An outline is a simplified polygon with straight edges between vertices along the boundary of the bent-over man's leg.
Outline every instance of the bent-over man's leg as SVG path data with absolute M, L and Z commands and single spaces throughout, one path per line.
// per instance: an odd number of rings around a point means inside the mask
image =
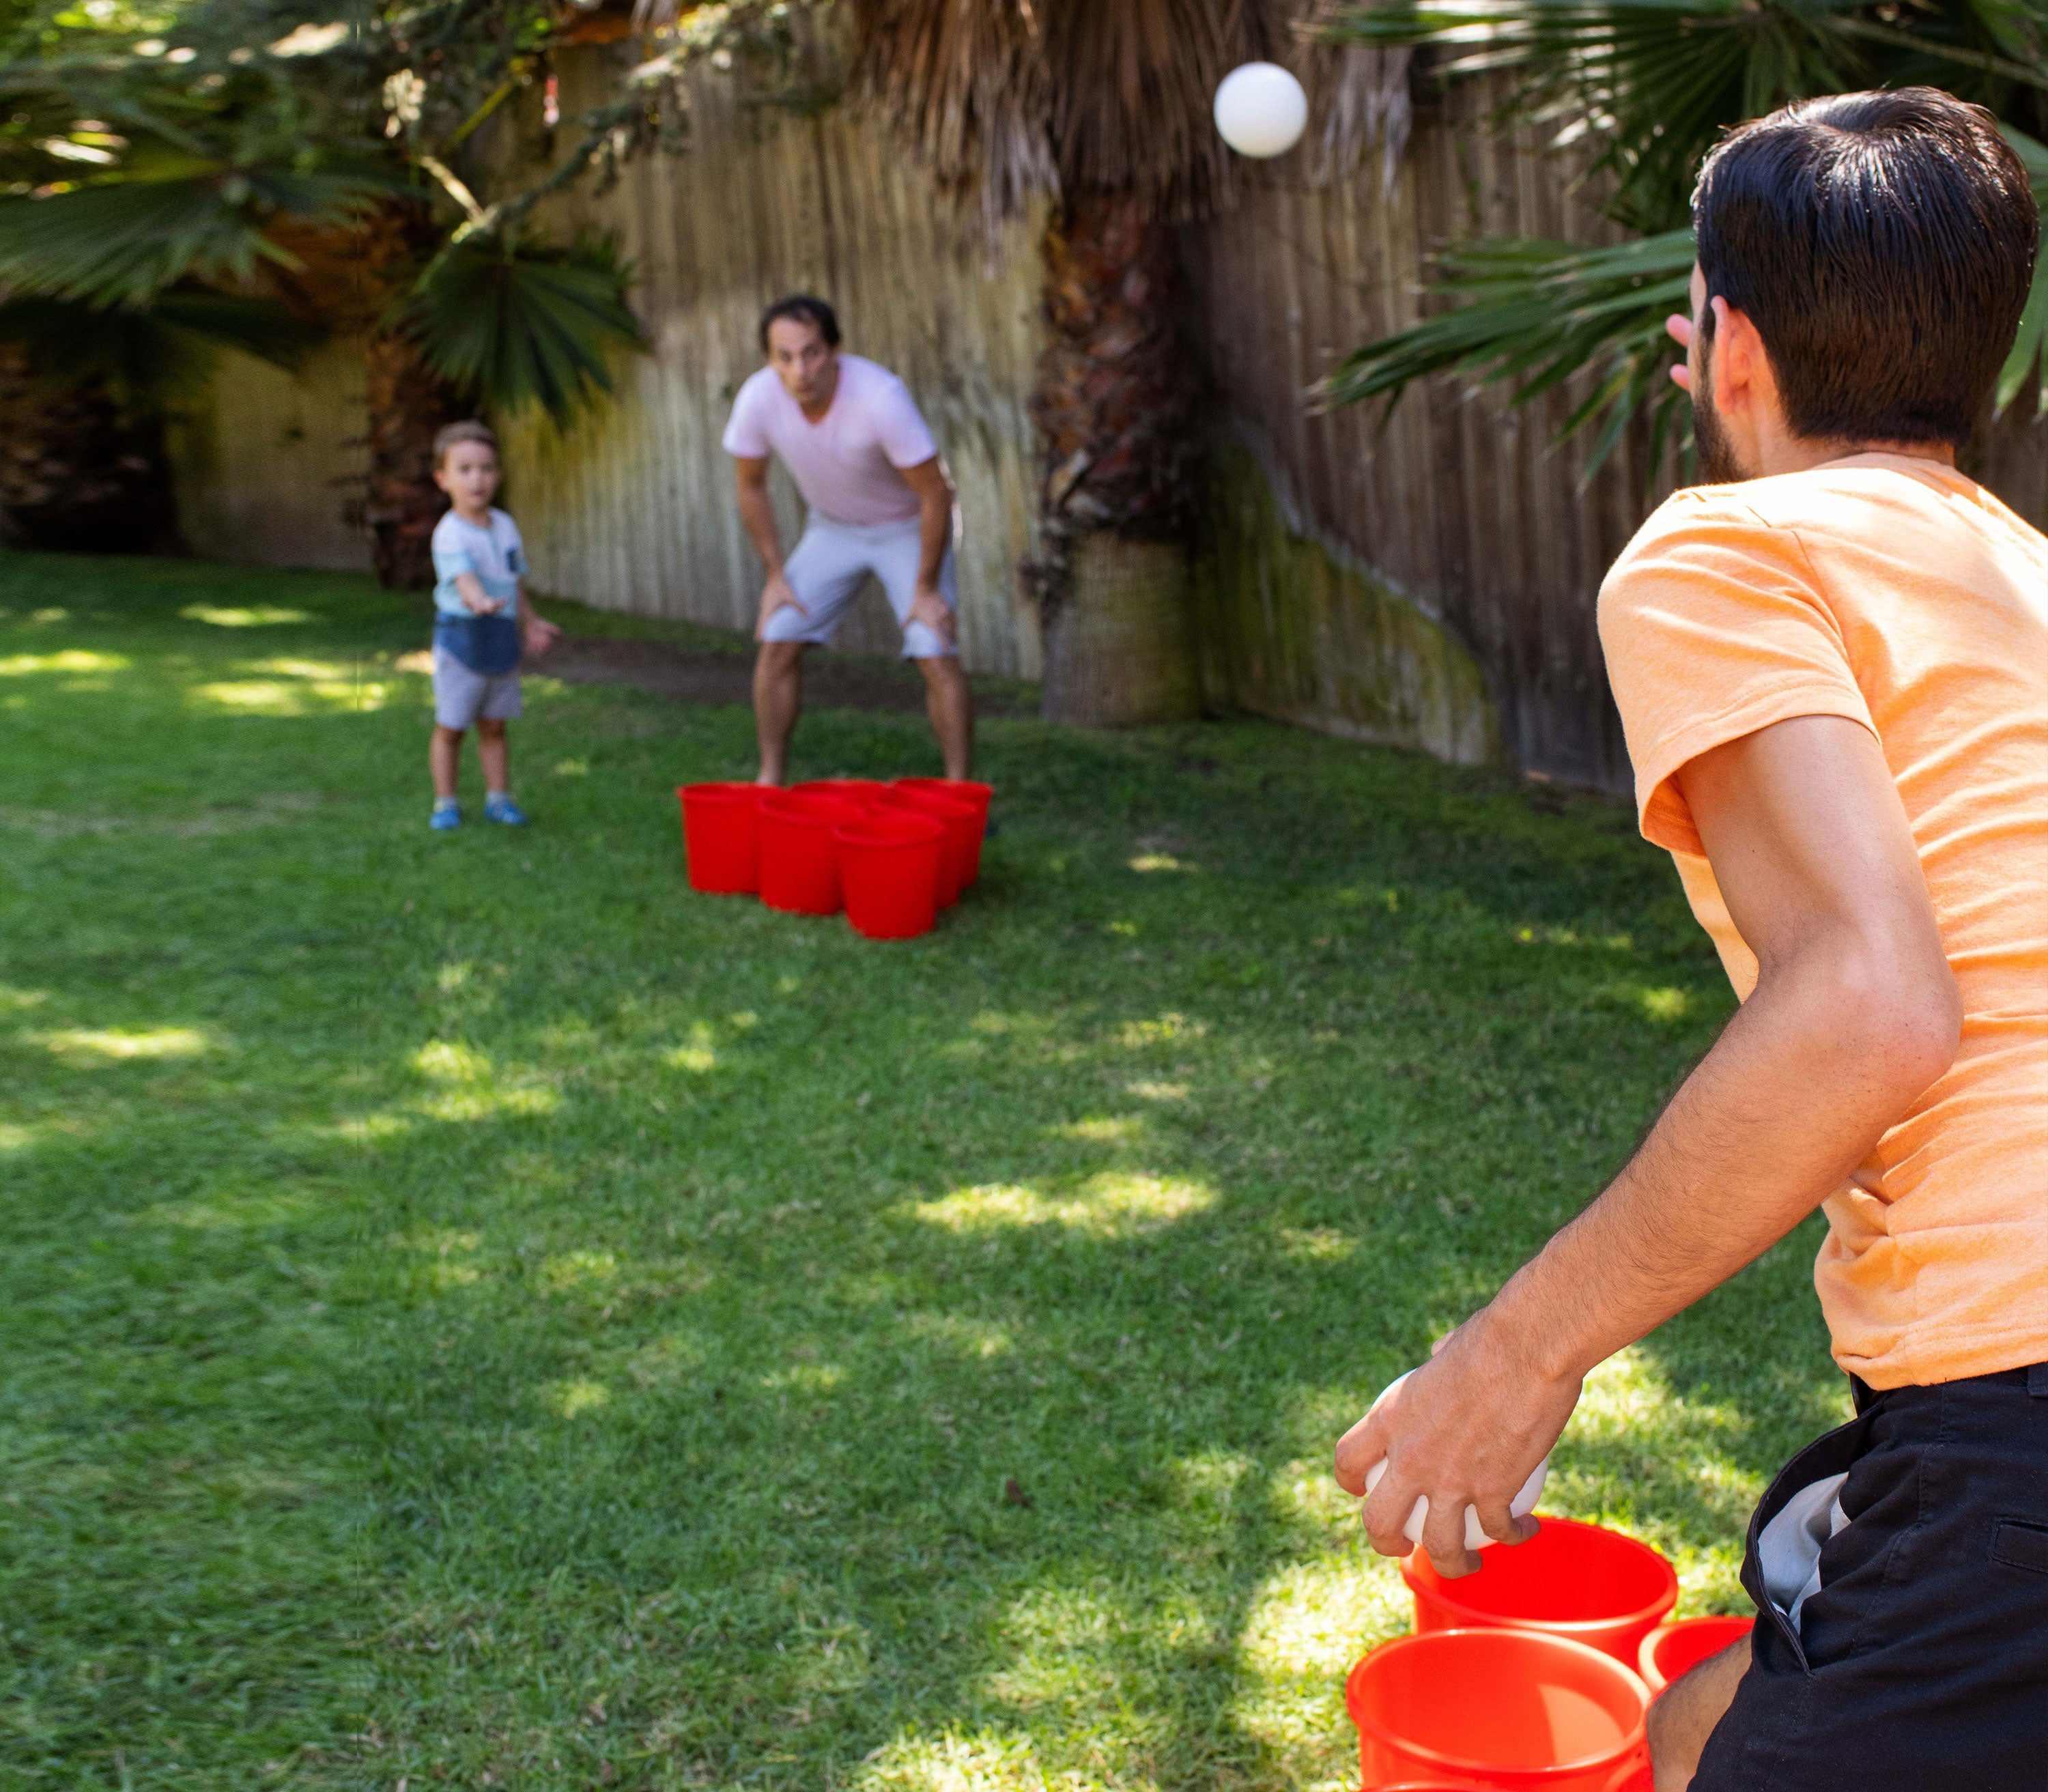
M 945 777 L 953 779 L 965 779 L 971 773 L 973 743 L 973 718 L 971 688 L 956 655 L 918 657 L 915 661 L 926 684 L 928 713 L 943 757 Z
M 1728 1708 L 1751 1657 L 1750 1639 L 1746 1636 L 1699 1664 L 1669 1686 L 1650 1708 L 1647 1726 L 1656 1792 L 1687 1792 L 1706 1741 Z
M 972 764 L 973 727 L 972 691 L 959 661 L 956 642 L 910 615 L 922 549 L 920 529 L 914 524 L 878 533 L 872 546 L 874 568 L 903 630 L 903 656 L 917 662 L 927 686 L 928 712 L 943 756 L 946 777 L 956 779 L 968 777 Z M 937 583 L 941 595 L 957 617 L 958 597 L 955 558 L 949 548 L 941 564 Z
M 785 564 L 784 576 L 801 608 L 781 607 L 763 623 L 752 685 L 761 763 L 757 782 L 780 785 L 786 777 L 789 747 L 801 707 L 801 662 L 806 646 L 828 644 L 848 603 L 869 571 L 867 554 L 858 536 L 814 514 Z
M 767 641 L 760 646 L 753 675 L 753 696 L 760 762 L 757 782 L 763 785 L 780 786 L 786 774 L 789 745 L 801 708 L 801 662 L 809 643 L 802 641 Z

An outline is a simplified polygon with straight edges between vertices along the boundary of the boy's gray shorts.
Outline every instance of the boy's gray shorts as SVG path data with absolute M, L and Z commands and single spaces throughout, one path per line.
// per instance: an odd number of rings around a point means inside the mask
M 467 730 L 479 720 L 509 720 L 523 713 L 520 676 L 517 670 L 496 674 L 479 673 L 463 664 L 444 648 L 437 646 L 433 650 L 433 679 L 436 721 L 440 727 L 456 731 Z

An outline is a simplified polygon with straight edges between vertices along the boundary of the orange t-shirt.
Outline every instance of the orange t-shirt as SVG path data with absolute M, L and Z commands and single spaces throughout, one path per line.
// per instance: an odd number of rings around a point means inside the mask
M 1870 727 L 1880 743 L 1909 820 L 1965 1014 L 1959 1056 L 1825 1205 L 1830 1226 L 1815 1275 L 1838 1363 L 1877 1388 L 1941 1382 L 2048 1360 L 2048 541 L 1965 475 L 1923 458 L 1866 452 L 1799 473 L 1678 492 L 1646 524 L 1609 572 L 1599 599 L 1600 634 L 1631 758 L 1642 833 L 1672 852 L 1695 915 L 1712 937 L 1740 998 L 1747 999 L 1757 962 L 1732 925 L 1674 774 L 1701 752 L 1783 720 L 1809 715 L 1844 716 Z

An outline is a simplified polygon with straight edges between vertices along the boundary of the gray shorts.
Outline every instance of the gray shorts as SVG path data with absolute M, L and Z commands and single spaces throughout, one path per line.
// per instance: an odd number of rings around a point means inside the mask
M 523 713 L 520 678 L 518 670 L 497 674 L 479 673 L 463 664 L 444 649 L 436 646 L 432 655 L 436 722 L 441 727 L 453 731 L 464 731 L 480 720 L 505 721 Z
M 917 658 L 952 657 L 958 649 L 924 623 L 908 622 L 922 551 L 921 522 L 914 518 L 904 522 L 859 526 L 835 522 L 813 514 L 785 566 L 785 576 L 804 610 L 784 607 L 770 617 L 762 631 L 763 641 L 828 644 L 867 574 L 872 573 L 882 584 L 904 634 L 903 657 Z M 941 594 L 956 612 L 958 600 L 953 554 L 949 546 L 937 580 Z

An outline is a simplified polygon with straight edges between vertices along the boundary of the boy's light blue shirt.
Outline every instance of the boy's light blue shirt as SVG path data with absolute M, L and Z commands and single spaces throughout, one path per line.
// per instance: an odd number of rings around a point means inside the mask
M 437 582 L 433 592 L 436 610 L 441 615 L 466 618 L 472 615 L 454 581 L 465 572 L 478 576 L 487 598 L 514 599 L 527 568 L 520 531 L 508 514 L 494 507 L 490 510 L 488 528 L 467 523 L 452 508 L 436 525 L 431 541 Z M 499 615 L 514 620 L 510 606 Z

